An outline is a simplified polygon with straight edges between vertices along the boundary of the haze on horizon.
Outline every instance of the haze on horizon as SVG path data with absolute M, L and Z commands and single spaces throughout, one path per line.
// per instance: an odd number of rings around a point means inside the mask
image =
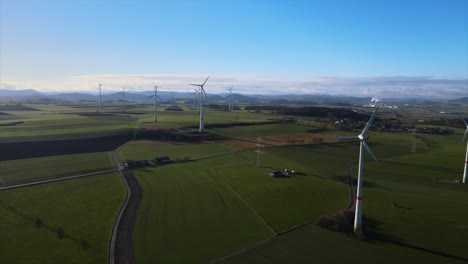
M 292 3 L 283 1 L 137 1 L 64 1 L 0 0 L 0 89 L 35 89 L 41 91 L 96 91 L 98 81 L 104 84 L 107 91 L 117 91 L 124 87 L 131 91 L 150 90 L 154 80 L 166 90 L 191 91 L 187 83 L 201 82 L 210 73 L 213 77 L 207 87 L 208 92 L 221 93 L 233 85 L 238 93 L 252 94 L 311 93 L 362 96 L 397 97 L 420 96 L 450 98 L 467 96 L 468 89 L 468 1 L 296 1 Z

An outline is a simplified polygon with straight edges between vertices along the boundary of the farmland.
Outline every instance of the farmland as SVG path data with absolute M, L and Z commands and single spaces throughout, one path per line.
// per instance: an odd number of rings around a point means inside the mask
M 3 154 L 0 164 L 0 185 L 5 186 L 105 170 L 116 169 L 110 152 L 125 142 L 132 140 L 116 152 L 119 161 L 150 160 L 156 157 L 168 157 L 175 162 L 162 166 L 133 168 L 133 172 L 143 192 L 133 231 L 133 245 L 136 263 L 165 263 L 176 262 L 207 263 L 243 249 L 247 250 L 222 260 L 229 263 L 263 263 L 308 262 L 319 258 L 322 262 L 355 261 L 354 251 L 364 251 L 362 263 L 374 263 L 376 258 L 385 263 L 395 260 L 418 262 L 444 263 L 468 260 L 463 244 L 456 237 L 468 235 L 468 227 L 464 221 L 468 216 L 468 194 L 466 186 L 453 182 L 460 179 L 465 146 L 458 144 L 463 130 L 451 127 L 455 133 L 447 136 L 423 134 L 414 139 L 416 152 L 411 152 L 412 137 L 411 133 L 391 133 L 372 130 L 368 142 L 380 163 L 375 163 L 366 155 L 364 178 L 364 222 L 368 235 L 367 241 L 359 241 L 346 235 L 321 228 L 314 224 L 320 217 L 334 210 L 347 208 L 353 198 L 348 185 L 336 180 L 337 175 L 357 174 L 358 143 L 330 140 L 336 135 L 356 134 L 360 132 L 337 130 L 326 118 L 296 117 L 292 119 L 267 112 L 225 111 L 207 110 L 205 116 L 208 139 L 177 140 L 178 135 L 196 135 L 198 117 L 194 111 L 175 112 L 160 110 L 157 123 L 153 123 L 152 107 L 137 105 L 130 107 L 122 114 L 115 105 L 97 114 L 93 105 L 79 107 L 28 104 L 29 109 L 16 110 L 8 108 L 2 111 L 9 114 L 2 122 L 18 122 L 14 125 L 1 126 L 0 144 L 17 148 Z M 6 218 L 0 237 L 7 241 L 17 234 L 17 238 L 5 248 L 12 250 L 5 258 L 11 260 L 22 254 L 21 262 L 39 262 L 47 258 L 59 263 L 73 257 L 78 262 L 103 263 L 107 259 L 110 231 L 125 196 L 124 186 L 116 174 L 105 174 L 90 177 L 0 192 L 1 212 Z M 173 138 L 147 138 L 142 129 L 175 133 Z M 262 168 L 257 166 L 258 155 L 255 151 L 258 137 L 263 138 Z M 270 177 L 270 172 L 294 169 L 298 173 L 283 177 Z M 52 256 L 47 256 L 43 247 L 60 248 Z M 57 230 L 60 226 L 68 236 L 58 240 Z M 23 248 L 18 243 L 38 232 Z M 44 227 L 36 228 L 36 218 L 41 218 Z M 421 117 L 417 114 L 405 116 L 408 121 Z M 30 255 L 21 253 L 28 248 L 34 248 Z
M 102 152 L 98 153 L 74 154 L 69 155 L 51 156 L 37 158 L 23 159 L 7 161 L 3 161 L 0 170 L 0 187 L 12 185 L 31 181 L 35 181 L 82 174 L 98 171 L 110 170 L 114 168 L 111 158 L 111 154 L 108 152 Z M 82 165 L 86 163 L 86 167 Z
M 367 219 L 372 237 L 369 245 L 332 232 L 311 227 L 265 245 L 234 257 L 232 261 L 256 263 L 260 254 L 271 256 L 266 262 L 284 262 L 301 247 L 287 248 L 301 236 L 304 244 L 310 246 L 294 259 L 298 261 L 308 259 L 309 255 L 337 261 L 339 257 L 321 247 L 311 248 L 315 243 L 328 234 L 338 240 L 346 250 L 357 250 L 363 246 L 372 248 L 381 254 L 395 255 L 401 259 L 407 258 L 425 262 L 430 259 L 437 263 L 467 259 L 460 243 L 452 238 L 467 232 L 467 226 L 464 222 L 468 208 L 466 186 L 434 180 L 440 177 L 450 180 L 459 179 L 464 147 L 454 144 L 461 135 L 445 136 L 428 135 L 417 141 L 417 153 L 410 153 L 411 137 L 407 134 L 384 133 L 372 132 L 369 143 L 381 162 L 375 163 L 366 158 L 364 215 Z M 171 200 L 173 206 L 185 208 L 187 200 L 179 197 L 191 196 L 194 189 L 206 187 L 206 178 L 216 179 L 218 184 L 227 186 L 259 216 L 262 223 L 273 230 L 267 238 L 299 225 L 311 222 L 331 210 L 346 207 L 350 200 L 348 187 L 331 179 L 334 175 L 349 171 L 351 162 L 357 160 L 358 146 L 354 143 L 334 143 L 336 144 L 302 145 L 264 148 L 264 168 L 258 168 L 251 162 L 256 162 L 257 154 L 253 151 L 235 153 L 221 157 L 186 163 L 168 165 L 160 168 L 137 170 L 137 177 L 143 187 L 143 193 L 151 193 L 151 202 L 143 200 L 143 204 L 150 203 L 151 209 L 142 209 L 135 229 L 148 230 L 142 217 L 156 219 L 158 215 L 170 215 L 162 212 L 166 206 L 157 200 Z M 218 144 L 205 144 L 201 149 L 199 145 L 155 144 L 150 147 L 138 142 L 127 147 L 122 156 L 128 158 L 149 158 L 160 155 L 177 155 L 177 149 L 187 157 L 203 157 L 227 152 Z M 174 252 L 164 248 L 182 242 L 175 236 L 173 241 L 160 233 L 173 223 L 168 219 L 158 223 L 156 230 L 148 232 L 154 244 L 143 239 L 137 230 L 135 236 L 135 248 L 139 249 L 145 245 L 148 251 L 160 249 L 163 256 L 168 252 L 167 261 Z M 191 231 L 209 227 L 211 217 L 208 213 L 206 218 L 188 210 L 184 212 L 186 232 L 183 239 L 189 239 Z M 242 138 L 246 136 L 253 137 L 256 130 L 273 134 L 282 134 L 280 129 L 264 129 L 262 124 L 258 128 L 252 127 L 234 130 L 236 135 Z M 280 168 L 296 169 L 304 174 L 285 178 L 270 178 L 267 173 Z M 171 180 L 181 190 L 176 201 L 155 182 L 168 184 Z M 213 252 L 198 260 L 203 262 L 223 255 L 227 249 L 236 250 L 229 240 L 224 240 L 226 249 Z M 213 248 L 211 238 L 196 240 L 200 248 Z M 150 262 L 150 258 L 137 251 L 142 263 Z M 186 180 L 191 183 L 189 191 L 181 185 Z M 373 258 L 370 254 L 363 262 L 372 264 Z M 286 125 L 285 131 L 302 131 Z M 274 254 L 280 246 L 283 258 Z M 194 253 L 187 252 L 189 259 L 196 260 Z M 302 233 L 311 235 L 315 240 L 306 239 Z M 436 153 L 445 153 L 442 161 Z M 182 247 L 177 252 L 186 252 Z M 151 211 L 160 212 L 152 216 Z M 330 245 L 329 251 L 336 247 Z M 251 244 L 244 242 L 244 246 Z M 327 258 L 323 254 L 332 256 Z
M 2 262 L 7 263 L 105 263 L 108 256 L 108 245 L 113 222 L 117 214 L 118 209 L 124 198 L 124 187 L 115 173 L 67 181 L 0 192 L 0 213 L 2 221 L 0 223 L 0 242 L 2 250 Z

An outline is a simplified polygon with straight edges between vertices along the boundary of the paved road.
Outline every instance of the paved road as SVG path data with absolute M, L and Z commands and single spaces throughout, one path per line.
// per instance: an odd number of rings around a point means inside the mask
M 53 179 L 44 180 L 36 181 L 20 184 L 3 187 L 0 187 L 0 191 L 19 188 L 37 185 L 62 181 L 79 178 L 86 177 L 103 174 L 115 172 L 117 171 L 114 169 L 112 170 L 108 170 L 89 173 L 70 176 Z
M 117 155 L 118 150 L 125 145 L 123 145 L 113 152 L 113 159 L 119 169 L 119 173 L 127 191 L 127 195 L 124 203 L 122 206 L 113 226 L 111 240 L 109 247 L 109 263 L 112 264 L 118 263 L 119 264 L 131 264 L 135 263 L 133 248 L 133 230 L 138 207 L 142 198 L 142 192 L 140 187 L 132 172 L 133 171 L 122 171 L 119 165 Z
M 125 178 L 131 190 L 132 195 L 127 205 L 120 221 L 120 224 L 117 230 L 117 237 L 115 245 L 115 263 L 120 264 L 131 264 L 135 263 L 134 253 L 133 248 L 133 232 L 136 220 L 137 210 L 142 199 L 142 192 L 140 187 L 136 179 L 131 171 L 124 171 L 123 173 Z

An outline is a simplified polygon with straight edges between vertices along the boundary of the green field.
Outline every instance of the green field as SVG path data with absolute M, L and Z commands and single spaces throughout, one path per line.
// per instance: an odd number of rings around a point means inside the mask
M 411 133 L 390 133 L 371 131 L 368 143 L 379 160 L 377 164 L 366 155 L 364 165 L 364 225 L 369 235 L 366 242 L 358 241 L 339 233 L 312 226 L 280 236 L 275 235 L 313 221 L 332 210 L 346 208 L 351 198 L 349 186 L 333 180 L 334 176 L 352 171 L 357 176 L 357 165 L 350 167 L 358 158 L 359 144 L 355 142 L 264 147 L 263 168 L 256 167 L 257 153 L 252 150 L 241 151 L 220 141 L 195 143 L 143 141 L 137 138 L 119 150 L 119 160 L 147 160 L 166 155 L 177 162 L 162 166 L 135 169 L 134 173 L 143 190 L 143 194 L 134 231 L 134 247 L 137 263 L 206 263 L 265 239 L 273 240 L 228 259 L 228 263 L 318 263 L 358 262 L 356 251 L 362 255 L 360 262 L 451 263 L 468 260 L 468 254 L 461 238 L 468 236 L 468 186 L 453 182 L 461 179 L 466 145 L 458 144 L 464 130 L 451 127 L 456 133 L 448 136 L 421 134 L 416 141 L 416 153 L 411 152 L 412 137 Z M 5 220 L 0 223 L 0 238 L 6 253 L 1 261 L 28 263 L 52 262 L 101 263 L 106 262 L 110 229 L 124 197 L 124 189 L 117 175 L 109 174 L 0 192 L 0 216 Z M 108 103 L 101 114 L 96 114 L 96 106 L 90 102 L 80 105 L 26 105 L 41 111 L 1 110 L 9 115 L 0 116 L 1 122 L 25 121 L 18 125 L 1 127 L 0 142 L 15 142 L 82 138 L 113 135 L 138 128 L 171 129 L 198 125 L 198 112 L 191 110 L 176 113 L 159 108 L 158 123 L 152 123 L 153 115 L 151 105 L 130 104 L 125 113 L 121 113 L 118 105 Z M 310 117 L 297 117 L 300 122 L 242 126 L 234 126 L 238 122 L 263 122 L 284 117 L 267 112 L 225 111 L 206 110 L 206 124 L 230 123 L 230 127 L 207 129 L 211 133 L 238 139 L 309 133 L 345 135 L 360 133 L 333 129 L 329 120 Z M 0 162 L 0 187 L 34 180 L 54 178 L 114 168 L 110 152 L 100 152 L 35 158 Z M 404 109 L 402 120 L 410 122 L 429 116 L 422 111 Z M 300 172 L 289 177 L 277 178 L 269 176 L 272 171 L 286 168 Z M 57 227 L 62 228 L 68 236 L 58 240 Z M 42 227 L 36 228 L 36 218 L 41 218 Z M 393 116 L 393 112 L 389 110 L 384 113 Z
M 93 104 L 60 106 L 56 105 L 25 104 L 25 106 L 37 109 L 37 111 L 17 111 L 11 110 L 2 112 L 10 115 L 0 116 L 0 123 L 7 123 L 19 121 L 24 123 L 8 126 L 2 126 L 0 132 L 0 142 L 16 142 L 65 139 L 86 138 L 110 135 L 127 132 L 140 127 L 163 129 L 176 128 L 190 125 L 197 126 L 199 121 L 198 112 L 186 109 L 182 112 L 164 111 L 163 106 L 158 111 L 158 123 L 153 123 L 153 110 L 151 106 L 132 105 L 122 114 L 120 107 L 112 106 L 104 107 L 102 113 L 96 113 L 96 106 Z M 247 122 L 258 122 L 265 121 L 272 116 L 261 113 L 251 113 L 244 111 L 228 112 L 206 109 L 205 114 L 205 124 Z
M 111 152 L 99 152 L 95 153 L 75 154 L 25 159 L 6 161 L 0 161 L 0 187 L 23 183 L 33 181 L 57 178 L 60 177 L 76 175 L 93 172 L 114 169 L 114 166 Z
M 155 219 L 161 214 L 165 215 L 154 231 L 139 219 L 135 229 L 152 238 L 153 244 L 136 235 L 137 256 L 144 264 L 151 260 L 144 252 L 150 251 L 174 252 L 167 249 L 168 245 L 179 245 L 183 241 L 200 235 L 192 231 L 210 226 L 212 216 L 208 214 L 202 215 L 189 213 L 193 198 L 184 199 L 179 197 L 192 197 L 194 190 L 198 193 L 200 186 L 206 187 L 208 178 L 233 192 L 270 227 L 277 233 L 314 220 L 333 209 L 345 208 L 350 200 L 348 186 L 329 179 L 334 175 L 348 171 L 352 162 L 358 159 L 358 143 L 328 144 L 264 148 L 264 168 L 257 168 L 252 162 L 256 161 L 256 153 L 251 151 L 189 163 L 173 164 L 164 167 L 137 171 L 137 176 L 144 189 L 144 203 L 151 204 L 139 216 L 145 215 L 150 219 Z M 371 221 L 368 227 L 373 237 L 369 246 L 381 254 L 396 254 L 399 259 L 407 258 L 423 261 L 433 258 L 436 263 L 442 263 L 451 257 L 468 259 L 468 255 L 463 250 L 463 244 L 456 239 L 460 234 L 468 235 L 468 226 L 464 220 L 468 215 L 468 195 L 466 186 L 436 181 L 435 177 L 446 179 L 460 179 L 464 146 L 455 144 L 459 134 L 448 136 L 427 135 L 417 142 L 417 153 L 410 153 L 411 135 L 403 133 L 382 133 L 372 132 L 369 144 L 381 162 L 375 163 L 366 156 L 365 165 L 364 215 Z M 143 146 L 137 144 L 128 146 L 122 154 L 127 158 L 143 159 L 157 156 L 193 153 L 197 156 L 208 156 L 223 152 L 220 144 Z M 342 237 L 341 242 L 347 251 L 366 247 L 366 243 L 350 240 L 342 235 L 314 228 L 306 232 L 313 232 L 316 238 L 328 235 Z M 175 236 L 158 238 L 158 232 L 176 227 L 168 227 L 164 223 L 172 225 L 174 221 L 185 228 L 184 239 Z M 272 169 L 294 169 L 303 173 L 289 178 L 273 178 L 267 175 Z M 196 258 L 194 253 L 189 250 L 182 254 L 198 263 L 224 255 L 221 249 L 217 255 L 215 250 L 201 254 L 204 258 Z M 288 249 L 287 245 L 297 243 L 288 240 L 284 246 L 284 259 L 271 252 L 277 263 L 286 262 L 289 256 L 300 249 Z M 249 259 L 253 256 L 268 254 L 268 245 L 257 251 L 236 257 L 239 261 L 256 262 Z M 311 248 L 305 253 L 312 255 L 330 254 L 334 256 L 329 260 L 340 258 L 331 253 L 335 248 L 330 245 L 328 253 L 323 247 Z M 166 205 L 159 200 L 170 201 L 175 208 L 186 208 L 183 212 L 163 213 Z M 237 249 L 229 240 L 218 240 L 219 248 L 223 245 L 233 251 Z M 197 240 L 201 248 L 212 248 L 212 239 Z M 237 127 L 239 136 L 249 136 L 249 129 Z M 250 232 L 240 230 L 236 237 L 246 236 Z M 365 263 L 372 263 L 374 254 L 369 254 Z M 194 219 L 207 224 L 191 226 Z M 292 125 L 282 131 L 293 132 L 296 128 Z M 282 238 L 271 248 L 282 247 Z M 251 132 L 266 131 L 262 125 Z M 296 260 L 308 259 L 310 256 L 299 256 Z M 186 221 L 176 220 L 181 213 Z M 172 188 L 180 191 L 175 194 L 169 193 Z M 165 190 L 160 184 L 168 186 Z M 305 240 L 306 245 L 313 243 Z
M 238 197 L 230 187 L 205 167 L 216 163 L 229 164 L 240 164 L 242 160 L 228 160 L 224 158 L 218 158 L 210 162 L 198 162 L 179 164 L 175 166 L 169 165 L 152 169 L 140 169 L 136 171 L 136 176 L 143 189 L 143 201 L 139 209 L 134 238 L 134 246 L 137 263 L 167 263 L 171 262 L 188 263 L 205 263 L 214 257 L 226 254 L 242 246 L 267 237 L 272 234 L 269 230 L 248 206 L 245 202 Z
M 108 248 L 112 226 L 125 196 L 123 184 L 117 174 L 108 174 L 54 183 L 0 192 L 0 241 L 2 263 L 106 263 L 108 256 Z M 63 230 L 64 236 L 60 240 L 58 232 L 59 227 Z M 37 222 L 39 218 L 41 223 L 38 228 Z

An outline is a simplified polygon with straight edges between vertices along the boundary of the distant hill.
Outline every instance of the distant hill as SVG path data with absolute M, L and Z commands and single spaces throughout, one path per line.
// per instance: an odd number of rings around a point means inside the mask
M 13 99 L 20 98 L 42 97 L 45 97 L 45 95 L 37 91 L 32 89 L 20 90 L 16 90 L 0 89 L 0 98 L 9 98 Z
M 449 100 L 449 102 L 456 103 L 468 103 L 468 97 L 463 97 L 461 98 Z
M 232 101 L 234 105 L 261 105 L 306 106 L 318 105 L 344 107 L 350 107 L 358 105 L 364 105 L 370 103 L 371 97 L 358 97 L 320 94 L 294 94 L 272 95 L 247 95 L 232 93 Z M 16 90 L 0 89 L 0 98 L 15 100 L 22 102 L 50 103 L 80 101 L 98 101 L 99 95 L 93 94 L 76 92 L 68 93 L 42 93 L 32 89 L 22 90 Z M 181 92 L 159 91 L 158 96 L 162 99 L 161 103 L 170 103 L 171 100 L 176 101 L 185 100 L 190 104 L 194 99 L 196 94 L 193 92 Z M 127 101 L 143 103 L 150 103 L 154 100 L 150 97 L 155 93 L 152 91 L 146 91 L 142 92 L 126 92 L 124 100 Z M 418 104 L 430 105 L 434 103 L 426 100 L 419 100 L 408 98 L 388 98 L 383 100 L 384 102 L 398 105 L 419 103 Z M 216 94 L 212 94 L 208 93 L 205 102 L 219 104 L 227 104 L 230 96 L 228 93 Z M 121 92 L 102 93 L 102 101 L 121 101 Z M 450 103 L 468 103 L 468 97 L 464 97 L 456 99 L 443 101 Z

